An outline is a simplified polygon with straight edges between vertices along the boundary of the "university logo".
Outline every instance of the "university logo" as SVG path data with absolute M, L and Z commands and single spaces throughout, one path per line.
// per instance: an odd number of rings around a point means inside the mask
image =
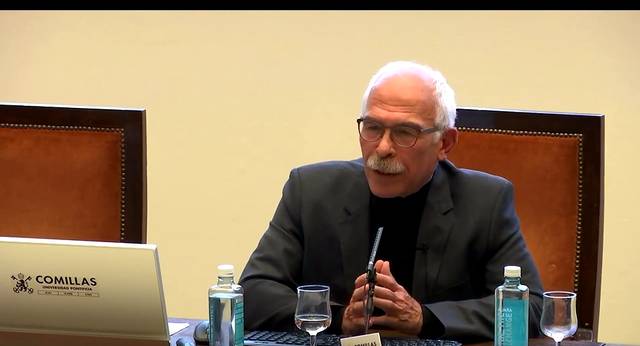
M 17 277 L 13 275 L 10 277 L 16 282 L 15 286 L 12 290 L 16 293 L 25 293 L 32 294 L 34 290 L 32 290 L 34 289 L 29 287 L 29 283 L 28 282 L 32 279 L 31 276 L 25 277 L 22 273 L 18 273 Z

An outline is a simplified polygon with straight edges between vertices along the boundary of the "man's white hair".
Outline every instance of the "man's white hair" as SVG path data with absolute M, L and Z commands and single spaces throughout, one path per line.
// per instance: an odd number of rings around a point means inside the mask
M 450 87 L 445 78 L 440 72 L 428 66 L 409 61 L 394 61 L 386 64 L 378 70 L 376 74 L 371 79 L 364 93 L 361 106 L 361 115 L 365 115 L 368 104 L 369 97 L 374 88 L 389 77 L 396 75 L 409 74 L 420 76 L 426 80 L 433 79 L 435 92 L 434 91 L 436 113 L 435 126 L 441 130 L 454 127 L 456 116 L 456 107 L 455 94 L 452 88 Z

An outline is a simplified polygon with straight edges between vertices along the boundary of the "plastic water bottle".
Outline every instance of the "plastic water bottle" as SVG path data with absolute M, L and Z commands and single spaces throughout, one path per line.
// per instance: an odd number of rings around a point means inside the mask
M 234 269 L 233 265 L 224 264 L 218 266 L 218 279 L 217 283 L 209 288 L 208 296 L 209 298 L 209 346 L 243 346 L 244 342 L 244 318 L 243 291 L 242 287 L 234 282 Z
M 494 346 L 528 346 L 528 328 L 529 290 L 527 286 L 521 284 L 521 268 L 517 266 L 506 266 L 504 269 L 504 283 L 495 289 L 495 319 L 494 342 Z

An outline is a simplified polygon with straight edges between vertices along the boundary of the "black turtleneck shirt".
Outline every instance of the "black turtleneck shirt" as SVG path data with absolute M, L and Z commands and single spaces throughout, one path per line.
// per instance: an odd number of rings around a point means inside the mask
M 415 193 L 406 197 L 382 198 L 370 194 L 370 249 L 372 247 L 378 228 L 384 227 L 378 249 L 376 259 L 389 261 L 392 274 L 398 283 L 404 287 L 410 294 L 412 290 L 414 263 L 418 231 L 428 192 L 431 185 L 430 181 Z

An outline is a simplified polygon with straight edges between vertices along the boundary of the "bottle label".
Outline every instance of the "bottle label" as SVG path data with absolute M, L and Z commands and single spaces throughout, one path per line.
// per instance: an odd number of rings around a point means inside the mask
M 242 295 L 223 293 L 221 294 L 215 294 L 209 297 L 210 322 L 209 327 L 209 346 L 244 346 L 244 308 Z
M 243 299 L 237 297 L 234 309 L 235 321 L 235 346 L 244 346 L 244 314 Z
M 527 345 L 528 337 L 527 333 L 528 327 L 528 301 L 524 300 L 505 298 L 502 304 L 502 310 L 500 313 L 500 327 L 499 344 L 505 346 L 523 346 Z

